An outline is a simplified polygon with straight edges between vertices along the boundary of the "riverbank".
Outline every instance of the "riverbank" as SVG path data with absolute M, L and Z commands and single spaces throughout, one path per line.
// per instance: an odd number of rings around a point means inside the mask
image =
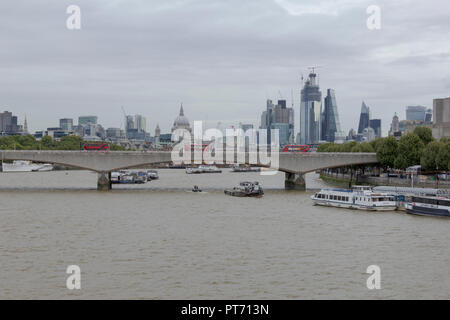
M 326 182 L 347 187 L 351 184 L 351 185 L 360 184 L 358 185 L 387 186 L 400 186 L 409 187 L 413 186 L 416 187 L 433 188 L 450 189 L 450 181 L 435 180 L 433 181 L 429 180 L 425 180 L 415 177 L 413 182 L 411 182 L 411 178 L 409 177 L 405 179 L 400 178 L 388 177 L 377 177 L 369 176 L 353 175 L 342 173 L 328 173 L 322 170 L 320 174 L 320 179 Z

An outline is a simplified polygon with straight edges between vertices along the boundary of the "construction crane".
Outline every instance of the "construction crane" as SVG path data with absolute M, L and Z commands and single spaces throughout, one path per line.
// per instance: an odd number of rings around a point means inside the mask
M 280 97 L 280 99 L 284 99 L 283 98 L 282 94 L 280 90 L 278 90 L 278 93 Z
M 308 69 L 311 70 L 311 73 L 315 73 L 315 70 L 323 67 L 321 66 L 309 66 Z
M 291 98 L 292 108 L 294 108 L 294 98 L 293 89 L 291 89 Z

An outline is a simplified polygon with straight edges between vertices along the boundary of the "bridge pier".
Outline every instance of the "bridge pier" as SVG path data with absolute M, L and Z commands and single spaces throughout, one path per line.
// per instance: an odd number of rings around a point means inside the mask
M 111 176 L 111 172 L 99 172 L 98 175 L 97 190 L 102 191 L 108 191 L 112 189 Z
M 290 190 L 296 190 L 305 191 L 306 189 L 305 175 L 301 173 L 292 173 L 286 172 L 285 175 L 285 189 Z

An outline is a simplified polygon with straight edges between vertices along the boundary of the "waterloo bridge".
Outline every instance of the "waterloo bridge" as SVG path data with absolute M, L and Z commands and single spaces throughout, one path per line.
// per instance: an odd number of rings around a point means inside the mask
M 119 151 L 98 152 L 86 151 L 52 151 L 30 150 L 24 151 L 0 150 L 2 160 L 27 160 L 42 163 L 50 163 L 98 172 L 98 190 L 111 190 L 111 172 L 123 169 L 137 168 L 149 165 L 174 162 L 171 151 L 163 152 L 155 151 L 149 152 Z M 277 154 L 276 166 L 272 165 L 259 155 L 250 153 L 238 153 L 233 155 L 235 159 L 228 159 L 224 153 L 222 160 L 213 162 L 217 164 L 225 164 L 237 163 L 276 169 L 285 173 L 285 188 L 302 190 L 306 188 L 304 176 L 306 173 L 328 168 L 365 164 L 372 164 L 377 162 L 376 153 L 281 153 Z M 183 164 L 202 164 L 204 159 L 197 159 L 193 152 L 188 161 L 184 160 Z

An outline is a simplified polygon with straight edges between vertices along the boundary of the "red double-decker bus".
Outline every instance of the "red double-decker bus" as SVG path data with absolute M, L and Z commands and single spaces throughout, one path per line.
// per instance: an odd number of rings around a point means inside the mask
M 308 145 L 285 145 L 282 152 L 309 152 L 311 151 L 311 147 Z
M 84 143 L 83 146 L 83 150 L 90 151 L 106 151 L 110 150 L 110 148 L 109 144 L 105 143 Z
M 209 151 L 211 147 L 210 146 L 209 144 L 192 144 L 189 146 L 190 145 L 185 145 L 184 149 L 186 150 L 184 151 L 199 151 L 203 152 L 205 151 Z

